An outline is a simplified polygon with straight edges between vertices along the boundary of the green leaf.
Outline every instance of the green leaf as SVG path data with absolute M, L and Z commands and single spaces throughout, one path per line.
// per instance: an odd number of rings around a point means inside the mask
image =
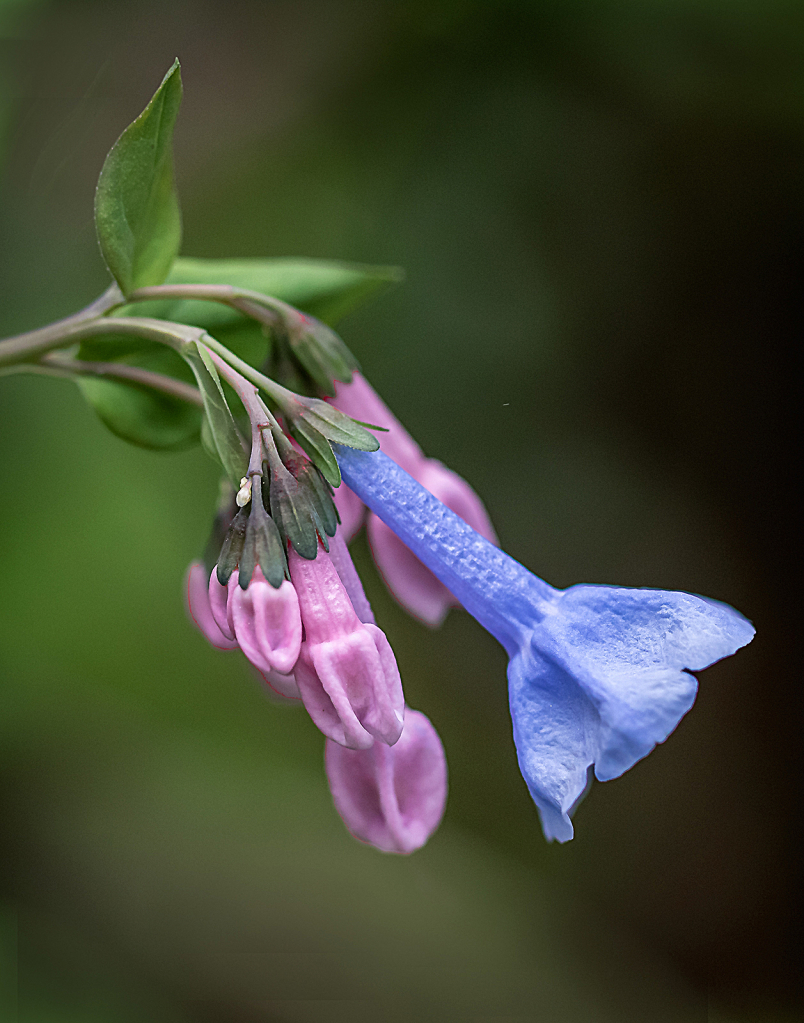
M 182 92 L 178 59 L 168 72 L 158 90 L 143 112 L 123 133 L 107 155 L 99 178 L 95 199 L 95 224 L 102 253 L 111 272 L 125 295 L 136 288 L 163 283 L 179 250 L 181 239 L 181 221 L 173 174 L 172 137 Z
M 237 489 L 241 479 L 247 472 L 247 460 L 239 432 L 236 426 L 216 370 L 202 345 L 197 345 L 194 353 L 185 356 L 194 374 L 203 398 L 205 411 L 209 428 L 220 463 L 233 486 Z
M 400 282 L 403 275 L 399 268 L 334 261 L 294 258 L 209 260 L 193 258 L 177 259 L 168 279 L 170 283 L 223 283 L 276 297 L 328 323 L 335 322 L 391 284 Z
M 156 450 L 178 450 L 198 443 L 201 420 L 200 410 L 176 398 L 158 393 L 149 388 L 123 381 L 86 377 L 79 380 L 81 392 L 107 426 L 118 436 L 136 445 Z M 194 377 L 186 364 L 177 353 L 164 345 L 126 335 L 109 334 L 83 341 L 79 347 L 78 358 L 83 361 L 117 362 L 122 364 L 136 366 L 190 383 L 194 382 Z
M 87 377 L 81 377 L 76 381 L 83 395 L 107 427 L 118 436 L 138 446 L 154 450 L 179 450 L 190 446 L 198 441 L 201 416 L 200 409 L 183 401 L 142 386 L 116 380 Z

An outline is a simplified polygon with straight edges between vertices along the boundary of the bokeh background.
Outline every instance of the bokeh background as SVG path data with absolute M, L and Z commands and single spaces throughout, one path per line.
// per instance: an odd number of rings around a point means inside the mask
M 350 840 L 331 806 L 323 775 L 321 737 L 302 712 L 272 703 L 239 657 L 213 652 L 184 617 L 181 577 L 205 542 L 216 493 L 216 470 L 200 451 L 153 455 L 111 437 L 68 382 L 16 376 L 0 380 L 0 1020 L 240 1023 L 350 1020 L 787 1021 L 802 1018 L 797 979 L 800 718 L 799 613 L 793 558 L 799 527 L 793 496 L 794 347 L 799 345 L 804 109 L 804 7 L 794 0 L 228 0 L 43 0 L 0 3 L 0 236 L 0 334 L 32 328 L 85 305 L 108 283 L 92 230 L 92 191 L 106 151 L 179 55 L 186 89 L 175 149 L 187 256 L 320 256 L 403 266 L 408 278 L 339 326 L 370 379 L 425 449 L 465 475 L 486 500 L 505 548 L 556 586 L 582 581 L 686 589 L 731 602 L 758 624 L 752 647 L 703 673 L 697 706 L 667 743 L 618 782 L 595 786 L 576 814 L 577 839 L 563 847 L 545 844 L 511 746 L 502 650 L 462 611 L 433 633 L 404 616 L 383 589 L 361 538 L 354 552 L 377 615 L 396 651 L 410 703 L 430 715 L 446 744 L 452 782 L 446 821 L 426 849 L 407 859 L 385 856 Z

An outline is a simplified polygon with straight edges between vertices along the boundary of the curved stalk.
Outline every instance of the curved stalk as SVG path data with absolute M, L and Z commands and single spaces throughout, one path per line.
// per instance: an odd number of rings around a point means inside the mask
M 54 354 L 42 357 L 41 368 L 46 372 L 50 371 L 61 376 L 91 376 L 101 378 L 115 379 L 144 386 L 203 408 L 203 401 L 200 391 L 193 385 L 166 375 L 140 367 L 121 363 L 94 361 L 85 361 L 74 359 L 62 359 Z
M 96 320 L 114 309 L 124 305 L 126 301 L 117 285 L 113 284 L 95 301 L 77 313 L 39 329 L 23 333 L 0 341 L 0 366 L 8 366 L 29 361 L 51 350 L 72 343 L 76 338 L 75 332 L 90 321 Z
M 140 288 L 128 295 L 128 302 L 155 300 L 195 300 L 215 302 L 227 305 L 261 322 L 274 325 L 283 319 L 291 320 L 300 318 L 300 313 L 286 302 L 259 292 L 227 285 L 189 284 L 163 284 L 163 285 Z

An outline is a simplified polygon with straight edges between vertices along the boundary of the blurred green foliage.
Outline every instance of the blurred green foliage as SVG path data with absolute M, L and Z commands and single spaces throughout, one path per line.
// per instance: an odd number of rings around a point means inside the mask
M 796 734 L 793 600 L 788 561 L 796 518 L 788 485 L 796 249 L 801 243 L 803 8 L 780 0 L 397 2 L 100 3 L 53 2 L 39 11 L 33 35 L 3 43 L 15 95 L 0 209 L 0 333 L 26 329 L 79 308 L 107 285 L 92 226 L 93 187 L 105 153 L 178 53 L 187 91 L 175 142 L 187 255 L 216 258 L 305 256 L 404 266 L 408 279 L 338 327 L 376 387 L 426 450 L 465 475 L 487 502 L 505 548 L 555 585 L 594 581 L 688 589 L 732 602 L 759 625 L 757 642 L 703 677 L 698 705 L 666 744 L 614 785 L 595 785 L 577 815 L 577 840 L 565 847 L 545 846 L 510 743 L 502 650 L 466 616 L 455 611 L 438 634 L 409 621 L 383 590 L 361 539 L 354 554 L 376 612 L 396 651 L 410 704 L 428 713 L 444 739 L 452 777 L 447 819 L 428 847 L 411 858 L 387 858 L 350 840 L 331 807 L 322 771 L 322 739 L 302 713 L 272 703 L 237 655 L 216 654 L 187 623 L 180 604 L 183 570 L 202 551 L 217 494 L 215 467 L 200 451 L 158 455 L 130 448 L 105 432 L 68 383 L 19 377 L 0 379 L 0 625 L 3 939 L 19 958 L 20 1019 L 258 1021 L 395 1019 L 703 1020 L 707 989 L 724 1019 L 793 1019 L 796 995 L 789 890 L 794 842 L 788 823 Z

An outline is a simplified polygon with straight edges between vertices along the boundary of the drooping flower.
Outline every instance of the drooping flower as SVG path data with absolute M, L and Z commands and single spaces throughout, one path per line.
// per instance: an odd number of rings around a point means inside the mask
M 337 383 L 334 404 L 342 411 L 356 419 L 383 427 L 388 431 L 377 434 L 381 450 L 441 501 L 491 542 L 496 543 L 496 535 L 480 498 L 462 478 L 437 460 L 426 458 L 420 448 L 361 374 L 355 372 L 350 384 Z M 399 603 L 413 616 L 432 627 L 440 625 L 451 606 L 457 606 L 457 602 L 449 591 L 409 548 L 404 545 L 375 513 L 368 515 L 367 531 L 373 557 L 386 584 Z M 352 491 L 342 486 L 336 492 L 335 500 L 342 518 L 347 524 L 347 542 L 356 533 L 361 521 Z
M 447 789 L 446 758 L 437 732 L 426 716 L 407 707 L 401 736 L 393 746 L 375 742 L 369 749 L 353 750 L 327 739 L 325 750 L 325 765 L 335 807 L 353 835 L 383 851 L 407 854 L 423 846 L 440 822 L 446 805 Z M 358 617 L 365 624 L 374 624 L 374 616 L 344 540 L 338 531 L 331 544 L 330 556 Z
M 336 809 L 353 835 L 385 852 L 408 854 L 422 847 L 436 829 L 444 813 L 447 794 L 447 767 L 443 748 L 436 730 L 424 714 L 407 707 L 403 732 L 393 747 L 377 741 L 370 749 L 349 749 L 327 738 L 325 752 L 326 771 Z
M 329 554 L 320 547 L 314 560 L 303 559 L 292 549 L 287 553 L 292 582 L 298 595 L 304 638 L 294 674 L 305 707 L 318 728 L 337 743 L 357 749 L 368 749 L 376 740 L 391 745 L 400 738 L 404 717 L 404 701 L 399 673 L 393 652 L 384 633 L 373 624 L 361 622 Z
M 570 814 L 585 791 L 590 766 L 599 780 L 616 778 L 667 738 L 694 702 L 698 683 L 690 672 L 700 670 L 749 643 L 755 632 L 751 623 L 728 605 L 687 593 L 580 584 L 563 591 L 552 588 L 479 534 L 382 452 L 364 453 L 338 446 L 337 454 L 344 481 L 443 583 L 460 603 L 502 643 L 509 655 L 509 699 L 520 768 L 539 811 L 546 837 L 564 842 L 574 835 Z

